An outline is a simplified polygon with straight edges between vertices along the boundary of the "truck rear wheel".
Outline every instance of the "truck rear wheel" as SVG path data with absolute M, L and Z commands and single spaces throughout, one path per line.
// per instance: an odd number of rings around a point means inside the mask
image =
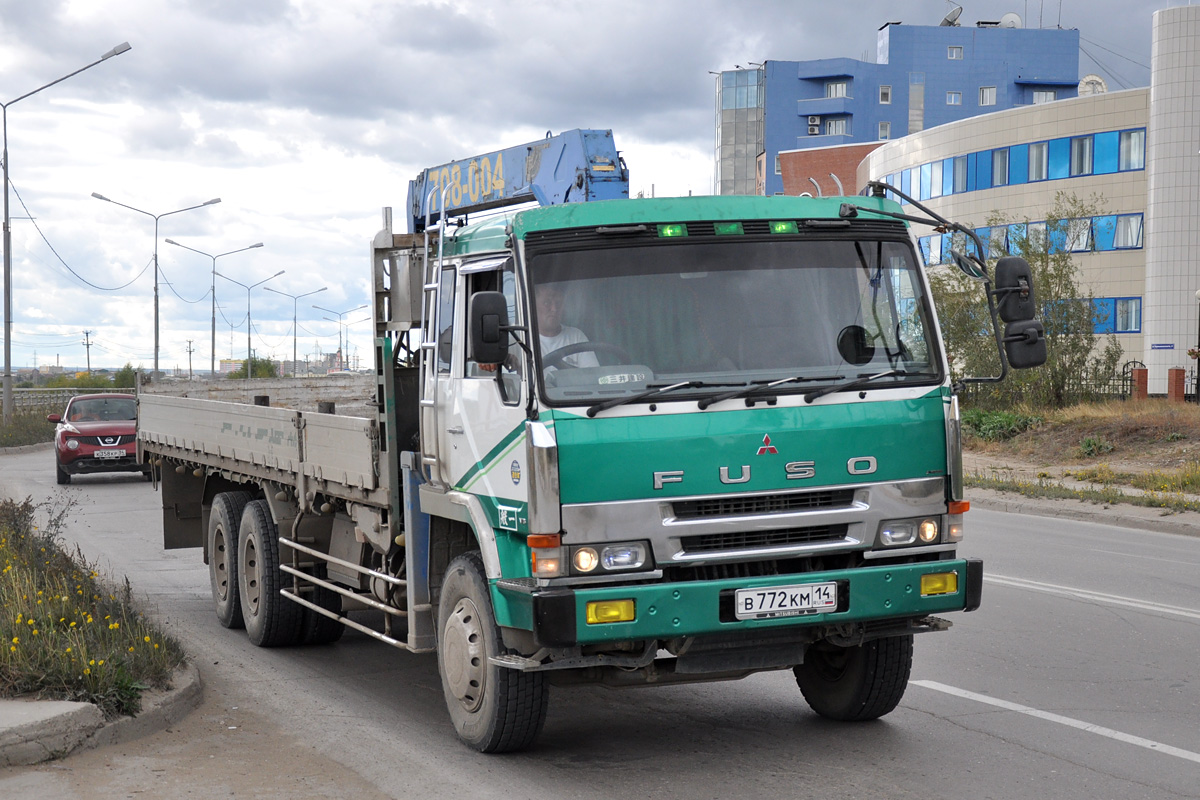
M 876 719 L 894 710 L 901 700 L 906 689 L 911 669 L 913 646 L 912 635 L 873 640 L 854 647 L 841 647 L 820 641 L 807 649 L 803 663 L 793 669 L 799 687 L 806 701 L 817 714 L 830 719 L 842 721 L 863 721 Z
M 303 635 L 305 616 L 303 607 L 285 598 L 280 592 L 283 585 L 283 574 L 279 567 L 278 532 L 266 501 L 261 499 L 246 503 L 239 529 L 237 560 L 238 568 L 238 584 L 242 613 L 249 638 L 255 645 L 263 647 L 285 646 L 297 644 Z
M 548 704 L 548 686 L 540 673 L 526 673 L 492 664 L 490 659 L 505 652 L 494 616 L 484 567 L 479 553 L 467 553 L 454 559 L 448 567 L 440 595 L 438 619 L 438 663 L 446 702 L 458 736 L 466 744 L 484 753 L 517 751 L 528 747 L 543 727 Z
M 304 629 L 301 643 L 318 645 L 331 644 L 339 640 L 345 631 L 345 624 L 310 609 L 304 608 Z M 342 599 L 340 594 L 320 586 L 314 585 L 312 594 L 308 599 L 325 609 L 337 613 L 342 613 Z M 327 573 L 323 564 L 319 564 L 313 569 L 314 577 L 325 579 Z
M 209 517 L 207 546 L 210 581 L 216 614 L 221 626 L 232 629 L 240 629 L 244 627 L 238 588 L 237 565 L 237 550 L 240 522 L 245 506 L 253 496 L 247 491 L 232 491 L 218 494 L 213 501 Z

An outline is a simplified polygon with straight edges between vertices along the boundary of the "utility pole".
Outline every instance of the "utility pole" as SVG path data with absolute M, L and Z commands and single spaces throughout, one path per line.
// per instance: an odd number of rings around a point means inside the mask
M 90 356 L 90 348 L 91 344 L 90 339 L 90 335 L 91 331 L 85 329 L 83 332 L 85 338 L 82 344 L 84 345 L 87 356 L 87 371 L 89 376 L 91 375 Z
M 188 355 L 189 359 L 189 381 L 193 380 L 192 359 L 192 353 L 194 352 L 194 348 L 192 346 L 194 340 L 187 340 L 188 344 L 186 351 Z

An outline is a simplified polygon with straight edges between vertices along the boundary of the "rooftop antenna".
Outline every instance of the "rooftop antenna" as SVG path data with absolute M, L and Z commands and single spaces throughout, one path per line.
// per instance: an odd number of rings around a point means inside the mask
M 939 26 L 947 27 L 951 26 L 958 27 L 958 20 L 962 13 L 963 9 L 961 5 L 956 5 L 952 10 L 945 15 L 939 24 Z

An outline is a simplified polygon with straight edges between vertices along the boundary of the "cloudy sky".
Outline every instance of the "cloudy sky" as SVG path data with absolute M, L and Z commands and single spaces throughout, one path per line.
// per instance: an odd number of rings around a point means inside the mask
M 491 0 L 0 0 L 0 103 L 6 103 L 88 64 L 123 41 L 132 49 L 8 108 L 13 263 L 13 369 L 51 364 L 84 366 L 86 330 L 93 366 L 153 365 L 153 218 L 92 197 L 93 192 L 156 216 L 221 197 L 222 203 L 163 217 L 159 224 L 161 370 L 188 369 L 209 369 L 212 260 L 164 242 L 167 238 L 209 254 L 227 253 L 262 241 L 265 246 L 218 259 L 217 270 L 246 285 L 286 270 L 265 285 L 293 295 L 327 289 L 298 302 L 299 330 L 292 326 L 293 300 L 257 287 L 251 295 L 254 352 L 290 360 L 295 332 L 301 357 L 337 349 L 339 326 L 311 304 L 341 312 L 370 302 L 368 243 L 380 226 L 382 206 L 404 207 L 408 180 L 424 167 L 521 143 L 570 128 L 611 128 L 630 170 L 631 190 L 661 195 L 711 192 L 714 72 L 753 62 L 841 57 L 874 59 L 876 31 L 882 23 L 935 24 L 953 6 L 945 0 L 655 0 Z M 963 25 L 1016 11 L 1029 26 L 1079 28 L 1083 42 L 1080 72 L 1104 75 L 1111 90 L 1149 85 L 1151 12 L 1183 0 L 964 0 Z M 245 357 L 246 290 L 217 277 L 216 358 Z M 344 315 L 351 356 L 370 366 L 369 309 Z

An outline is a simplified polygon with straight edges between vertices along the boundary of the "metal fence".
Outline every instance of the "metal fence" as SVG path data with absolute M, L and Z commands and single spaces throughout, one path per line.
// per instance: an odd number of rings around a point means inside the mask
M 1101 402 L 1109 400 L 1127 400 L 1133 396 L 1133 368 L 1145 366 L 1140 361 L 1129 361 L 1112 371 L 1083 370 L 1080 374 L 1068 377 L 1063 386 L 1063 396 L 1074 402 Z M 1006 382 L 1005 384 L 967 384 L 959 395 L 965 404 L 989 407 L 995 404 L 999 395 L 1008 403 L 1018 403 L 1029 399 L 1030 391 L 1024 391 Z

